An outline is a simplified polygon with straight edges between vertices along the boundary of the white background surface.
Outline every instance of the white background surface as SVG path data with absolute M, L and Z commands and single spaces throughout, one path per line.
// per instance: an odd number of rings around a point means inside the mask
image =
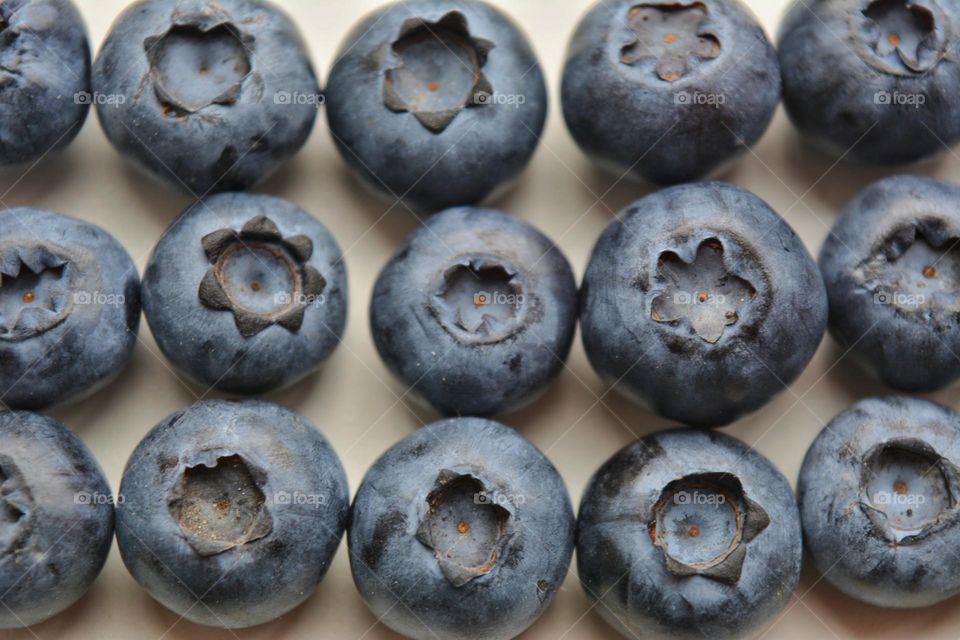
M 404 235 L 420 223 L 401 206 L 385 214 L 386 205 L 367 196 L 351 179 L 333 147 L 323 113 L 305 150 L 258 190 L 289 199 L 313 213 L 331 230 L 345 251 L 350 280 L 350 318 L 344 341 L 321 374 L 270 397 L 308 416 L 332 441 L 346 468 L 353 493 L 367 468 L 385 449 L 437 415 L 412 406 L 380 362 L 368 332 L 367 311 L 375 276 Z M 515 190 L 494 205 L 538 226 L 560 245 L 581 277 L 593 243 L 614 212 L 645 193 L 644 189 L 596 172 L 576 148 L 564 126 L 556 98 L 566 42 L 589 3 L 582 0 L 497 0 L 526 30 L 543 64 L 553 101 L 543 143 Z M 311 600 L 277 622 L 248 631 L 205 630 L 181 619 L 152 601 L 125 572 L 115 545 L 105 570 L 86 597 L 64 614 L 28 631 L 0 635 L 13 639 L 81 639 L 296 638 L 356 640 L 396 637 L 368 613 L 350 578 L 345 541 L 326 579 Z M 27 171 L 0 173 L 0 206 L 42 206 L 100 224 L 120 239 L 141 269 L 166 225 L 191 201 L 185 196 L 156 185 L 132 171 L 107 143 L 92 113 L 78 139 L 66 152 Z M 668 425 L 607 392 L 588 365 L 578 338 L 564 375 L 535 406 L 502 418 L 544 450 L 565 477 L 576 505 L 593 470 L 632 439 Z M 772 204 L 798 231 L 812 252 L 817 252 L 838 210 L 860 189 L 891 171 L 840 165 L 805 148 L 781 111 L 756 149 L 721 178 L 751 190 Z M 134 359 L 119 381 L 89 400 L 52 412 L 79 434 L 94 452 L 116 491 L 126 458 L 149 429 L 166 415 L 202 397 L 217 396 L 181 382 L 169 369 L 144 322 Z M 885 392 L 863 376 L 828 337 L 804 375 L 762 410 L 723 431 L 743 439 L 771 458 L 794 483 L 805 450 L 826 421 L 858 398 Z M 854 602 L 826 584 L 805 564 L 804 576 L 791 606 L 766 629 L 766 638 L 956 638 L 960 633 L 960 610 L 952 601 L 927 610 L 904 612 L 884 611 Z M 281 4 L 294 16 L 306 38 L 324 81 L 342 37 L 356 21 L 379 2 L 372 0 L 284 0 Z M 591 609 L 572 572 L 546 615 L 522 637 L 529 639 L 616 638 Z M 87 21 L 93 48 L 97 49 L 126 0 L 77 0 Z M 946 152 L 941 158 L 909 171 L 960 180 L 960 157 Z M 773 37 L 787 0 L 748 0 Z M 955 390 L 929 396 L 958 408 Z

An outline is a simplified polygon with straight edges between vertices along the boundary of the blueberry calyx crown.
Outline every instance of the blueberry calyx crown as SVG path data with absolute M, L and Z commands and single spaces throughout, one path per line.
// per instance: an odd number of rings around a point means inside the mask
M 486 344 L 502 342 L 518 332 L 523 326 L 525 318 L 533 301 L 527 300 L 522 276 L 518 270 L 502 258 L 489 255 L 471 255 L 458 258 L 440 276 L 440 281 L 430 298 L 429 309 L 447 332 L 460 342 L 470 344 Z
M 284 238 L 274 222 L 262 215 L 250 219 L 239 232 L 232 229 L 222 229 L 204 236 L 201 242 L 207 258 L 212 265 L 201 282 L 198 293 L 201 304 L 212 310 L 230 310 L 234 315 L 237 328 L 244 337 L 251 337 L 275 324 L 295 333 L 301 328 L 307 307 L 320 301 L 327 282 L 318 271 L 307 263 L 314 251 L 312 239 L 302 234 Z
M 489 490 L 483 482 L 472 474 L 443 469 L 439 473 L 433 488 L 426 498 L 427 509 L 420 521 L 416 536 L 422 544 L 433 551 L 442 573 L 453 586 L 458 588 L 492 571 L 503 556 L 506 544 L 511 536 L 507 526 L 511 513 L 508 500 L 500 499 L 500 494 Z
M 222 8 L 209 3 L 203 12 L 187 13 L 177 8 L 171 17 L 171 27 L 164 33 L 145 38 L 144 47 L 149 64 L 148 76 L 165 115 L 182 118 L 212 105 L 232 105 L 238 101 L 248 78 L 252 78 L 252 54 L 255 44 L 254 37 L 240 30 Z
M 650 315 L 653 321 L 670 325 L 692 333 L 708 343 L 714 344 L 720 340 L 727 328 L 738 322 L 744 309 L 756 297 L 756 289 L 749 281 L 730 272 L 724 261 L 724 246 L 718 238 L 708 238 L 701 242 L 692 261 L 685 261 L 676 251 L 664 251 L 659 256 L 656 269 L 657 278 L 662 284 L 662 288 L 652 301 Z
M 908 76 L 923 74 L 936 67 L 945 55 L 949 40 L 945 30 L 948 23 L 937 0 L 926 0 L 922 3 L 909 0 L 871 0 L 863 10 L 852 12 L 850 26 L 851 34 L 860 57 L 877 70 L 893 75 Z
M 708 16 L 707 6 L 702 2 L 684 4 L 676 3 L 647 3 L 636 5 L 629 9 L 627 19 L 628 27 L 632 34 L 631 39 L 620 51 L 620 61 L 627 66 L 637 66 L 647 62 L 653 62 L 655 75 L 665 82 L 676 82 L 690 73 L 692 66 L 718 57 L 722 48 L 718 36 L 702 27 Z
M 915 439 L 899 439 L 880 443 L 865 454 L 862 460 L 860 507 L 880 535 L 895 545 L 917 544 L 931 534 L 955 523 L 960 519 L 960 469 L 941 456 L 928 443 Z
M 212 556 L 265 537 L 273 530 L 273 520 L 261 487 L 265 482 L 265 474 L 238 454 L 216 454 L 210 451 L 202 452 L 193 464 L 184 466 L 180 476 L 167 498 L 169 511 L 189 544 L 199 556 Z
M 661 550 L 664 556 L 666 571 L 678 577 L 698 575 L 733 585 L 739 581 L 748 544 L 770 524 L 769 515 L 762 507 L 747 496 L 739 479 L 730 473 L 702 473 L 687 476 L 669 483 L 663 490 L 648 525 L 649 534 L 653 545 Z
M 0 455 L 0 558 L 17 549 L 20 541 L 30 530 L 30 515 L 32 510 L 33 498 L 31 493 L 16 465 L 8 458 Z
M 385 107 L 396 113 L 410 112 L 426 129 L 435 134 L 443 132 L 465 108 L 490 106 L 493 89 L 483 70 L 490 52 L 496 46 L 492 41 L 471 36 L 466 16 L 457 11 L 451 11 L 434 23 L 418 17 L 409 19 L 402 24 L 398 39 L 392 43 L 391 49 L 396 64 L 385 72 L 383 95 Z
M 75 279 L 75 268 L 62 249 L 45 244 L 30 246 L 14 244 L 6 247 L 0 246 L 0 341 L 19 341 L 37 336 L 61 324 L 70 314 L 77 299 L 84 295 L 80 292 L 74 292 L 72 284 Z
M 957 245 L 960 239 L 953 237 L 940 220 L 933 218 L 898 228 L 889 234 L 854 271 L 853 275 L 873 297 L 873 303 L 890 307 L 899 313 L 914 316 L 926 321 L 936 318 L 937 314 L 950 315 L 960 312 L 960 249 Z

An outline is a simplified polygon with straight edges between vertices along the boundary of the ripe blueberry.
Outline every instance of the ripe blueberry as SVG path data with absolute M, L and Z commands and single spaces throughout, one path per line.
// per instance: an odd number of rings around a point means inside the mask
M 234 193 L 213 195 L 191 206 L 169 227 L 154 250 L 144 275 L 144 309 L 159 347 L 178 369 L 195 381 L 237 394 L 261 393 L 290 384 L 316 370 L 340 342 L 346 319 L 347 295 L 346 272 L 339 247 L 324 226 L 305 211 L 281 199 L 258 194 Z
M 581 288 L 581 319 L 584 345 L 595 370 L 618 388 L 665 417 L 695 426 L 727 425 L 741 415 L 759 408 L 798 376 L 813 355 L 826 329 L 827 303 L 823 281 L 811 256 L 790 226 L 759 198 L 737 187 L 716 183 L 700 183 L 668 188 L 631 204 L 604 232 L 594 250 Z
M 316 118 L 319 95 L 318 83 L 304 43 L 294 23 L 278 6 L 259 0 L 225 0 L 184 3 L 180 0 L 139 0 L 126 9 L 115 22 L 95 61 L 93 83 L 96 94 L 112 99 L 97 102 L 99 119 L 109 140 L 128 161 L 161 180 L 200 197 L 214 191 L 242 190 L 258 183 L 298 151 L 307 140 Z
M 552 600 L 567 572 L 573 548 L 574 518 L 567 489 L 553 465 L 527 440 L 503 424 L 477 418 L 457 418 L 436 422 L 412 434 L 386 452 L 368 472 L 356 495 L 348 535 L 354 580 L 369 608 L 384 624 L 404 636 L 417 639 L 450 638 L 489 640 L 514 638 L 535 621 Z
M 4 411 L 0 413 L 0 630 L 36 625 L 68 608 L 86 592 L 101 571 L 112 544 L 114 529 L 114 511 L 112 495 L 98 463 L 82 442 L 62 424 L 50 418 L 28 412 Z
M 767 459 L 737 440 L 716 432 L 673 430 L 652 434 L 622 449 L 601 467 L 590 482 L 582 500 L 578 522 L 577 553 L 580 581 L 602 617 L 626 637 L 667 639 L 746 636 L 784 608 L 799 580 L 802 550 L 800 518 L 788 480 Z
M 603 1 L 593 6 L 577 27 L 568 50 L 561 90 L 563 111 L 569 130 L 582 149 L 604 167 L 654 183 L 671 184 L 695 180 L 716 171 L 756 142 L 768 127 L 780 98 L 780 74 L 776 53 L 755 17 L 739 0 L 716 0 L 709 2 L 639 2 L 635 0 Z
M 375 285 L 370 314 L 374 340 L 388 367 L 418 396 L 446 414 L 490 415 L 515 409 L 536 397 L 561 371 L 573 340 L 577 311 L 576 281 L 568 262 L 557 247 L 533 227 L 504 213 L 488 209 L 458 208 L 439 213 L 409 235 L 381 273 Z
M 276 404 L 258 401 L 205 401 L 167 417 L 148 434 L 133 453 L 124 470 L 117 513 L 117 539 L 124 563 L 137 582 L 162 604 L 195 623 L 230 628 L 241 628 L 266 623 L 293 609 L 311 595 L 327 570 L 340 542 L 349 511 L 346 474 L 330 444 L 306 419 Z
M 364 18 L 345 39 L 331 72 L 326 94 L 330 130 L 343 159 L 371 188 L 431 213 L 451 206 L 477 204 L 522 171 L 532 156 L 544 126 L 547 109 L 546 89 L 540 65 L 524 34 L 510 18 L 491 5 L 479 0 L 415 0 L 391 3 Z
M 134 347 L 140 319 L 140 283 L 137 269 L 125 249 L 107 232 L 88 223 L 42 209 L 16 208 L 0 212 L 0 401 L 9 408 L 42 409 L 62 402 L 79 399 L 106 385 L 126 365 Z

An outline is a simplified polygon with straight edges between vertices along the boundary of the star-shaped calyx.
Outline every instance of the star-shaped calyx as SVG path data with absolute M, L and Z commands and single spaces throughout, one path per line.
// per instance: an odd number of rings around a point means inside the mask
M 879 533 L 895 545 L 908 545 L 918 542 L 932 533 L 954 525 L 960 517 L 958 498 L 960 494 L 960 470 L 948 460 L 940 455 L 928 444 L 920 440 L 903 439 L 885 442 L 873 448 L 863 458 L 860 507 Z
M 145 38 L 144 47 L 149 64 L 148 77 L 166 116 L 181 117 L 198 112 L 212 105 L 231 105 L 238 101 L 248 78 L 253 77 L 252 52 L 255 46 L 255 39 L 237 27 L 230 17 L 222 8 L 212 4 L 206 10 L 194 13 L 175 12 L 171 18 L 171 26 L 166 32 Z
M 293 332 L 300 330 L 307 307 L 320 300 L 327 282 L 318 271 L 307 263 L 313 254 L 313 243 L 305 234 L 284 238 L 275 223 L 265 216 L 256 216 L 248 221 L 241 230 L 221 229 L 203 237 L 202 246 L 207 258 L 212 265 L 201 282 L 198 293 L 200 302 L 210 309 L 232 311 L 237 327 L 244 337 L 250 337 L 275 324 Z
M 642 4 L 632 7 L 626 19 L 633 38 L 621 49 L 621 62 L 633 66 L 652 60 L 655 64 L 654 71 L 659 78 L 668 82 L 674 82 L 689 74 L 692 64 L 719 57 L 721 45 L 718 37 L 702 27 L 707 18 L 707 8 L 702 2 L 689 4 Z
M 744 307 L 755 297 L 756 291 L 750 282 L 730 272 L 725 263 L 723 245 L 717 238 L 710 238 L 700 243 L 694 261 L 687 263 L 676 252 L 668 251 L 660 255 L 657 267 L 657 278 L 666 285 L 653 300 L 651 307 L 651 318 L 656 322 L 670 324 L 679 328 L 685 324 L 693 333 L 708 343 L 718 342 L 728 326 L 736 324 Z
M 427 509 L 418 526 L 417 538 L 423 545 L 432 550 L 442 573 L 454 587 L 460 587 L 475 579 L 492 571 L 504 553 L 504 548 L 509 539 L 508 522 L 511 516 L 496 493 L 489 492 L 482 481 L 470 474 L 443 469 L 439 473 L 433 488 L 427 497 Z
M 465 15 L 453 10 L 434 23 L 420 18 L 407 19 L 403 24 L 398 38 L 390 47 L 397 64 L 386 71 L 383 92 L 384 104 L 391 110 L 398 113 L 410 112 L 429 132 L 438 133 L 443 132 L 464 109 L 491 104 L 492 86 L 482 70 L 495 43 L 471 35 Z
M 937 65 L 944 55 L 945 40 L 937 29 L 937 23 L 940 18 L 940 10 L 936 0 L 930 0 L 923 4 L 906 0 L 875 0 L 863 11 L 859 21 L 854 27 L 859 31 L 857 40 L 867 53 L 866 59 L 874 66 L 899 75 L 905 75 L 925 73 Z
M 26 339 L 45 332 L 65 321 L 76 301 L 89 304 L 90 300 L 82 299 L 91 294 L 73 290 L 70 263 L 59 250 L 43 245 L 25 245 L 15 242 L 5 246 L 0 244 L 0 340 L 16 341 Z
M 747 545 L 770 524 L 769 516 L 763 507 L 747 496 L 739 479 L 729 473 L 704 473 L 685 477 L 667 485 L 663 490 L 648 525 L 651 541 L 663 554 L 667 571 L 678 577 L 698 575 L 733 585 L 739 580 L 746 555 Z

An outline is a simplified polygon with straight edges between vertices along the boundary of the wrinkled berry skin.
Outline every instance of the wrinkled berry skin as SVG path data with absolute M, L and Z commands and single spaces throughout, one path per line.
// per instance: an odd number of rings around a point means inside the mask
M 439 637 L 461 640 L 497 640 L 514 638 L 535 621 L 548 606 L 566 576 L 573 549 L 574 517 L 567 489 L 553 465 L 536 448 L 516 432 L 502 424 L 477 418 L 457 418 L 437 422 L 415 432 L 387 451 L 368 472 L 355 498 L 348 535 L 353 578 L 367 605 L 378 619 L 396 632 L 410 638 L 423 639 Z M 431 520 L 431 504 L 427 501 L 445 474 L 467 484 L 459 532 L 448 557 L 442 544 L 430 549 L 421 539 L 425 520 L 441 527 L 454 521 L 436 521 L 447 514 L 443 500 L 436 503 L 437 519 Z M 456 563 L 488 509 L 507 517 L 501 528 L 495 556 L 485 572 L 471 571 L 464 577 L 455 567 L 443 569 L 439 559 L 446 557 Z M 457 587 L 452 580 L 468 580 Z
M 346 323 L 347 293 L 346 270 L 339 247 L 326 228 L 306 211 L 282 199 L 258 194 L 234 193 L 213 195 L 189 207 L 171 224 L 153 251 L 144 275 L 144 310 L 159 347 L 175 366 L 195 382 L 237 394 L 256 394 L 286 386 L 317 370 L 338 345 Z M 226 274 L 214 300 L 204 295 L 204 286 L 217 274 Z M 217 237 L 227 238 L 219 248 L 205 247 L 204 242 Z M 293 243 L 306 238 L 308 249 L 298 254 Z M 263 228 L 252 228 L 260 218 L 267 218 Z
M 960 364 L 954 354 L 960 353 L 960 296 L 960 253 L 956 245 L 960 235 L 960 187 L 929 178 L 903 175 L 884 179 L 868 187 L 848 205 L 837 220 L 822 249 L 819 261 L 829 296 L 831 334 L 884 383 L 901 390 L 919 392 L 937 390 L 960 378 Z
M 491 415 L 515 409 L 534 399 L 560 373 L 573 341 L 577 312 L 577 287 L 570 265 L 557 247 L 532 226 L 496 210 L 457 207 L 435 215 L 409 235 L 385 267 L 375 285 L 369 316 L 375 344 L 388 367 L 419 397 L 447 415 Z M 465 331 L 463 324 L 474 325 L 488 307 L 492 314 L 508 313 L 503 325 L 492 320 L 473 331 Z M 508 301 L 509 309 L 492 303 L 489 307 L 476 304 L 476 296 Z M 450 285 L 459 281 L 465 287 L 458 305 L 451 297 Z M 470 271 L 469 266 L 486 262 L 506 271 Z M 466 312 L 473 322 L 458 323 L 457 314 Z
M 960 90 L 960 8 L 951 0 L 885 3 L 880 0 L 815 0 L 794 3 L 781 24 L 778 45 L 783 81 L 784 101 L 788 115 L 803 136 L 831 154 L 864 163 L 887 165 L 913 162 L 941 152 L 960 140 L 960 106 L 955 99 Z M 883 27 L 887 20 L 901 15 L 918 27 L 929 19 L 935 31 L 915 64 L 904 62 L 916 58 L 917 48 L 909 51 L 910 34 Z M 891 6 L 893 10 L 885 14 L 883 6 Z M 898 40 L 903 44 L 897 48 L 891 43 Z
M 343 534 L 349 511 L 347 480 L 338 457 L 326 439 L 307 419 L 273 403 L 247 400 L 242 402 L 204 401 L 169 416 L 148 433 L 129 459 L 122 478 L 117 515 L 117 538 L 123 561 L 136 581 L 160 603 L 193 622 L 209 626 L 243 628 L 268 622 L 295 608 L 311 595 L 329 567 Z M 233 518 L 248 525 L 242 532 L 232 525 Z
M 775 51 L 755 17 L 740 0 L 715 0 L 681 5 L 667 2 L 641 5 L 634 0 L 596 3 L 580 22 L 570 42 L 562 78 L 561 99 L 566 124 L 578 145 L 602 167 L 650 183 L 666 185 L 697 180 L 720 170 L 758 140 L 767 129 L 781 97 L 780 72 Z M 702 20 L 699 25 L 683 24 L 674 29 L 667 21 L 695 11 Z M 701 50 L 705 57 L 692 55 L 679 65 L 669 63 L 680 46 L 685 51 Z
M 114 100 L 101 100 L 96 107 L 106 137 L 129 162 L 160 180 L 200 198 L 212 192 L 247 189 L 266 178 L 304 146 L 316 119 L 320 88 L 298 28 L 279 6 L 259 0 L 140 0 L 129 6 L 115 21 L 94 63 L 93 86 L 96 93 Z
M 754 195 L 736 187 L 718 183 L 699 183 L 668 188 L 642 199 L 627 208 L 602 234 L 592 254 L 581 288 L 581 322 L 584 345 L 594 369 L 617 388 L 664 417 L 700 427 L 722 426 L 763 405 L 799 375 L 818 347 L 826 328 L 827 304 L 823 282 L 815 263 L 796 234 L 770 207 Z
M 625 637 L 668 639 L 747 637 L 787 605 L 799 580 L 802 551 L 801 528 L 796 504 L 789 483 L 770 461 L 740 441 L 715 431 L 672 430 L 655 433 L 629 445 L 609 459 L 592 478 L 581 502 L 577 532 L 578 573 L 587 596 L 600 604 L 594 610 Z M 725 509 L 725 504 L 678 500 L 658 505 L 664 495 L 676 497 L 682 494 L 663 492 L 681 478 L 711 477 L 739 488 L 738 497 L 755 503 L 743 522 L 743 536 L 722 564 L 735 563 L 740 546 L 746 549 L 737 579 L 731 582 L 707 576 L 707 569 L 671 569 L 664 546 L 673 535 L 680 541 L 681 531 L 662 531 L 657 520 L 657 510 L 685 508 L 691 519 L 676 522 L 687 527 L 699 526 L 696 535 L 702 539 L 712 534 L 707 526 Z M 701 499 L 715 496 L 701 491 Z
M 95 225 L 50 211 L 23 207 L 0 212 L 0 363 L 0 399 L 7 408 L 38 410 L 85 397 L 105 386 L 126 366 L 135 345 L 140 318 L 140 279 L 132 259 L 116 239 Z
M 15 165 L 33 161 L 69 145 L 80 131 L 89 111 L 91 76 L 90 51 L 84 21 L 71 0 L 10 0 L 0 5 L 0 165 Z
M 114 528 L 114 507 L 109 486 L 97 462 L 87 448 L 67 427 L 53 419 L 29 412 L 3 411 L 0 415 L 0 572 L 0 629 L 14 629 L 36 625 L 63 611 L 82 597 L 100 573 L 112 545 Z
M 929 606 L 960 593 L 960 562 L 954 552 L 960 532 L 960 513 L 957 502 L 960 421 L 958 413 L 927 400 L 905 397 L 881 397 L 862 400 L 834 418 L 817 437 L 806 454 L 801 470 L 797 490 L 806 546 L 816 566 L 830 583 L 851 597 L 882 607 L 904 608 Z M 896 457 L 885 462 L 875 454 L 885 448 L 911 463 L 914 472 L 940 485 L 940 494 L 917 492 L 926 483 L 909 483 L 911 466 L 901 465 L 887 479 L 896 481 L 875 485 L 864 481 L 873 469 L 882 473 L 884 464 L 898 466 Z M 906 507 L 918 510 L 910 516 L 937 518 L 938 522 L 906 536 L 904 531 L 897 532 L 883 510 L 896 509 L 898 499 Z M 944 499 L 943 509 L 926 511 L 938 497 Z
M 388 4 L 365 17 L 345 38 L 331 72 L 325 93 L 330 132 L 344 160 L 366 185 L 393 201 L 401 198 L 414 208 L 432 213 L 452 206 L 478 204 L 515 178 L 527 165 L 536 148 L 546 120 L 548 98 L 541 66 L 523 31 L 509 17 L 490 4 L 477 0 L 415 0 Z M 450 19 L 464 18 L 470 38 L 486 41 L 478 45 L 492 44 L 484 64 L 476 64 L 476 78 L 486 77 L 487 83 L 475 82 L 441 104 L 456 114 L 450 122 L 428 128 L 411 110 L 398 104 L 391 109 L 384 97 L 387 74 L 404 68 L 404 59 L 394 46 L 402 40 L 407 21 L 420 19 L 429 23 L 428 39 L 438 45 L 431 55 L 434 72 L 445 78 L 469 62 L 452 57 L 459 46 L 442 41 L 444 18 Z M 444 92 L 444 83 L 432 83 L 426 93 L 436 95 Z M 406 68 L 419 67 L 412 62 Z M 421 61 L 429 68 L 430 60 Z

